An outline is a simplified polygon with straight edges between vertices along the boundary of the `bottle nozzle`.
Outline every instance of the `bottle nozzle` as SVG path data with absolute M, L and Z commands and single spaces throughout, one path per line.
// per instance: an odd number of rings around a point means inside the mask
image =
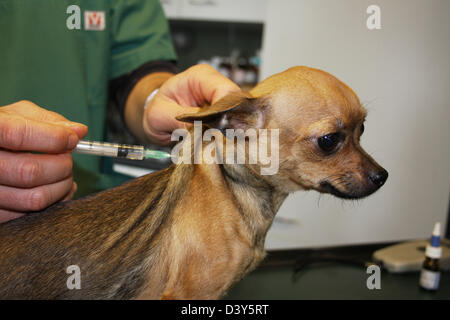
M 433 229 L 431 240 L 431 246 L 434 247 L 439 247 L 440 239 L 440 222 L 436 222 Z
M 432 235 L 435 236 L 440 236 L 440 222 L 436 222 L 434 226 L 434 227 Z

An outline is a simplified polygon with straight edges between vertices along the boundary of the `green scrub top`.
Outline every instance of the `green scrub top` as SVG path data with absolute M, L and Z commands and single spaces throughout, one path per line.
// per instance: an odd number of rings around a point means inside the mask
M 0 107 L 24 99 L 29 100 L 46 109 L 54 111 L 73 121 L 82 123 L 88 126 L 88 133 L 85 139 L 101 141 L 105 139 L 105 116 L 109 81 L 134 70 L 146 62 L 154 60 L 175 60 L 176 56 L 172 44 L 167 22 L 158 0 L 0 0 Z M 74 179 L 78 184 L 77 197 L 108 188 L 126 181 L 129 177 L 112 172 L 112 160 L 98 157 L 74 154 Z

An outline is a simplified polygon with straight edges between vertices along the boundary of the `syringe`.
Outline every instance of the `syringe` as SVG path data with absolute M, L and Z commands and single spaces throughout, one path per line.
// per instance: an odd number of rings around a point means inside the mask
M 151 158 L 154 159 L 164 159 L 172 157 L 170 153 L 158 150 L 145 149 L 143 146 L 135 145 L 118 144 L 114 143 L 92 141 L 80 140 L 77 145 L 73 152 L 83 154 L 95 155 L 112 157 L 125 158 L 135 160 L 142 160 Z

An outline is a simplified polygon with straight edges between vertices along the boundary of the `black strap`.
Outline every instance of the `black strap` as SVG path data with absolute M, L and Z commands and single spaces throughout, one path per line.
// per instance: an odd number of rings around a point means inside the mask
M 110 97 L 114 102 L 117 107 L 123 121 L 124 119 L 124 111 L 127 99 L 132 90 L 139 80 L 149 74 L 156 72 L 168 72 L 176 74 L 178 71 L 174 61 L 164 61 L 152 61 L 144 64 L 130 73 L 123 75 L 115 79 L 111 80 L 109 88 L 109 93 Z

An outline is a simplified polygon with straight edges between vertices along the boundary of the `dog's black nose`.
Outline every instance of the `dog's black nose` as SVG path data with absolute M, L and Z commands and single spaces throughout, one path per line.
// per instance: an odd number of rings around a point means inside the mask
M 384 169 L 381 170 L 376 172 L 373 172 L 369 174 L 369 178 L 372 183 L 379 188 L 380 187 L 385 183 L 388 177 L 388 172 Z

